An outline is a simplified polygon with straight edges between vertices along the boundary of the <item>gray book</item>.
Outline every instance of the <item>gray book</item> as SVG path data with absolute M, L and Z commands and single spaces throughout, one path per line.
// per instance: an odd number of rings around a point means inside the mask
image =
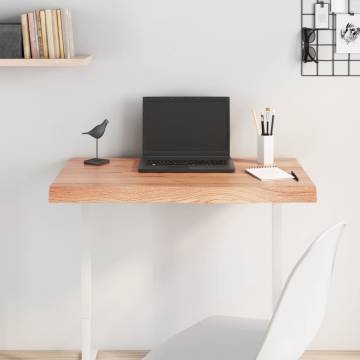
M 0 23 L 0 58 L 23 58 L 22 32 L 21 25 L 20 23 Z

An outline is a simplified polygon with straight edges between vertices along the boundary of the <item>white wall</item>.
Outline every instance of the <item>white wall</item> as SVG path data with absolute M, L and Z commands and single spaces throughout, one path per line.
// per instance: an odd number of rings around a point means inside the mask
M 81 209 L 77 206 L 54 206 L 47 203 L 48 186 L 68 157 L 92 155 L 94 145 L 91 139 L 79 134 L 107 117 L 112 121 L 101 144 L 102 154 L 120 156 L 139 155 L 141 151 L 141 98 L 145 95 L 227 95 L 232 97 L 232 153 L 233 157 L 254 156 L 256 140 L 249 108 L 271 106 L 277 109 L 279 114 L 276 143 L 277 155 L 298 157 L 318 186 L 319 203 L 315 205 L 285 205 L 284 210 L 285 255 L 283 260 L 286 275 L 315 235 L 338 220 L 345 219 L 349 224 L 339 253 L 334 284 L 324 325 L 314 344 L 314 348 L 360 349 L 359 222 L 359 199 L 358 135 L 360 131 L 358 104 L 360 78 L 301 78 L 298 57 L 300 24 L 300 1 L 170 0 L 45 1 L 2 0 L 0 8 L 1 19 L 6 20 L 32 8 L 59 6 L 73 8 L 78 52 L 94 54 L 94 61 L 89 67 L 74 69 L 0 69 L 1 161 L 0 324 L 0 348 L 80 348 L 80 301 L 79 278 Z M 99 221 L 98 232 L 94 248 L 94 339 L 96 348 L 149 348 L 171 334 L 206 316 L 217 313 L 253 317 L 269 316 L 271 311 L 270 205 L 234 206 L 119 205 L 90 207 L 88 219 Z

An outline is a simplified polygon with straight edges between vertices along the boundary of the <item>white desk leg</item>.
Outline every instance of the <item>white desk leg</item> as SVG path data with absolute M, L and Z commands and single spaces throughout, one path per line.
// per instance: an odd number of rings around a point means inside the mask
M 92 315 L 92 242 L 92 235 L 91 231 L 88 231 L 88 225 L 92 223 L 89 215 L 90 209 L 90 205 L 82 205 L 82 230 L 81 234 L 82 238 L 82 253 L 81 276 L 81 312 L 82 350 L 82 360 L 96 360 L 97 351 L 92 351 L 92 325 L 91 321 Z
M 282 262 L 283 258 L 282 237 L 282 208 L 281 204 L 277 204 L 273 203 L 272 206 L 272 289 L 273 307 L 274 311 L 280 297 L 283 285 L 282 276 Z

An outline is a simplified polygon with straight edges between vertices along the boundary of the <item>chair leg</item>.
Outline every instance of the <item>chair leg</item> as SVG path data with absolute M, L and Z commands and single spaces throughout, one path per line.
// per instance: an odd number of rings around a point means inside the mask
M 272 206 L 272 293 L 273 311 L 276 307 L 280 297 L 283 285 L 282 272 L 283 249 L 282 244 L 282 205 L 273 203 Z

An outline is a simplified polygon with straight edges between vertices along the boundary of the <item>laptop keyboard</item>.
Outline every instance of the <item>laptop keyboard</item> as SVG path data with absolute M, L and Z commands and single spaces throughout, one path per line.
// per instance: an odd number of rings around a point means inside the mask
M 226 165 L 226 160 L 148 160 L 148 164 L 154 166 L 170 166 L 168 167 L 175 166 L 209 166 Z

